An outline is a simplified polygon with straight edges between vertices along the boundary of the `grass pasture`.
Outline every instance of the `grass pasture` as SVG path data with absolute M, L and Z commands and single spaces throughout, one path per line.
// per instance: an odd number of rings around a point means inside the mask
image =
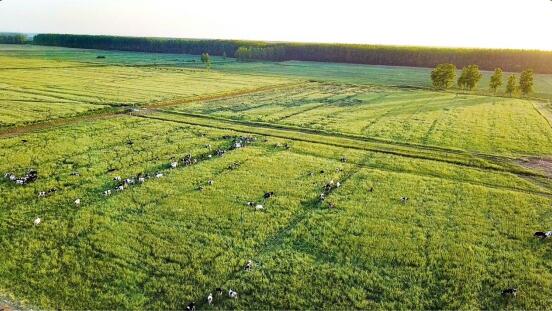
M 0 169 L 21 174 L 29 167 L 38 168 L 41 180 L 24 188 L 2 182 L 2 249 L 6 250 L 0 271 L 0 287 L 45 308 L 77 308 L 182 309 L 186 301 L 199 300 L 217 286 L 239 289 L 242 299 L 219 301 L 217 308 L 239 308 L 333 306 L 363 308 L 500 307 L 504 302 L 496 292 L 511 283 L 524 285 L 524 294 L 514 305 L 530 308 L 547 305 L 550 298 L 536 288 L 549 285 L 548 265 L 542 256 L 548 247 L 533 240 L 530 233 L 545 225 L 552 213 L 549 199 L 539 194 L 538 188 L 513 174 L 479 171 L 441 162 L 427 163 L 426 170 L 417 168 L 425 162 L 384 155 L 270 137 L 250 146 L 188 168 L 165 169 L 168 162 L 184 154 L 201 154 L 208 142 L 214 148 L 228 143 L 221 136 L 237 134 L 230 131 L 122 116 L 110 120 L 96 121 L 2 140 L 2 157 L 8 160 Z M 101 194 L 115 175 L 130 176 L 140 172 L 165 170 L 166 176 L 104 199 Z M 327 198 L 338 207 L 332 211 L 315 201 L 322 187 L 329 179 L 341 180 L 344 186 Z M 256 212 L 244 204 L 251 200 L 261 200 L 262 194 L 268 190 L 276 192 L 276 197 L 264 203 L 266 211 Z M 60 189 L 55 195 L 45 198 L 36 198 L 37 191 L 53 187 Z M 249 257 L 257 264 L 249 275 L 240 268 Z M 468 292 L 456 288 L 468 280 L 474 286 Z M 196 190 L 209 179 L 214 179 L 214 185 L 202 191 Z M 438 296 L 435 291 L 446 284 L 455 285 Z M 404 206 L 398 199 L 404 194 L 413 200 Z M 290 151 L 274 145 L 285 142 L 292 143 Z M 481 272 L 481 279 L 471 278 L 472 268 Z M 84 204 L 77 209 L 71 202 L 80 197 Z M 40 226 L 31 225 L 35 216 L 44 219 Z M 230 171 L 228 165 L 239 162 L 239 168 Z M 349 163 L 340 163 L 340 156 L 348 156 Z M 471 250 L 468 256 L 459 254 L 467 248 Z M 512 248 L 521 254 L 511 258 Z M 457 270 L 447 270 L 456 264 L 462 264 Z M 166 139 L 150 139 L 162 134 Z M 125 135 L 116 134 L 124 129 Z
M 470 309 L 543 310 L 552 305 L 552 241 L 534 239 L 533 232 L 552 230 L 552 181 L 544 172 L 519 165 L 521 158 L 546 159 L 552 155 L 552 131 L 549 104 L 509 98 L 438 92 L 390 84 L 417 85 L 423 74 L 390 67 L 386 79 L 365 66 L 300 63 L 240 63 L 224 59 L 208 71 L 193 64 L 190 56 L 10 46 L 0 46 L 0 141 L 0 310 L 5 298 L 31 309 L 86 309 L 181 310 L 195 300 L 198 310 L 261 309 Z M 107 196 L 102 193 L 119 185 L 114 177 L 135 178 L 139 173 L 164 176 L 128 186 Z M 17 185 L 2 177 L 9 172 L 21 177 L 31 169 L 38 170 L 39 179 L 26 185 Z M 198 163 L 171 168 L 169 164 L 190 154 Z M 255 137 L 256 141 L 241 148 L 232 148 L 235 137 Z M 238 291 L 238 300 L 216 295 L 216 287 Z M 520 290 L 516 298 L 503 298 L 500 291 L 513 286 Z M 325 185 L 331 181 L 341 183 L 320 200 Z M 247 201 L 264 205 L 261 211 L 247 205 Z M 248 259 L 254 262 L 252 271 L 243 271 Z M 212 307 L 205 302 L 209 292 L 215 296 Z M 50 189 L 58 190 L 42 198 L 37 194 Z M 266 200 L 263 195 L 271 190 L 276 195 Z M 223 156 L 216 155 L 216 149 L 228 150 Z M 40 225 L 32 224 L 40 216 Z
M 167 100 L 184 99 L 216 94 L 248 90 L 270 85 L 290 83 L 289 79 L 270 77 L 261 78 L 197 69 L 166 69 L 162 68 L 113 66 L 100 66 L 80 64 L 76 65 L 72 62 L 31 59 L 29 67 L 21 67 L 28 61 L 22 58 L 3 56 L 0 49 L 0 69 L 3 79 L 0 83 L 0 104 L 2 109 L 0 113 L 0 126 L 9 126 L 46 120 L 58 117 L 73 116 L 80 113 L 112 106 L 142 105 Z
M 515 154 L 552 154 L 552 130 L 546 119 L 540 114 L 530 101 L 494 97 L 431 92 L 429 91 L 329 83 L 310 83 L 290 88 L 244 95 L 230 98 L 189 104 L 173 107 L 173 111 L 215 116 L 223 118 L 287 125 L 378 138 L 392 141 L 434 146 L 439 146 L 485 153 L 510 155 Z

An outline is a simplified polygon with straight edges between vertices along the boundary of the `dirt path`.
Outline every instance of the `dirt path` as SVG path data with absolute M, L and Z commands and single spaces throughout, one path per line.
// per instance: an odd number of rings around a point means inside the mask
M 99 120 L 105 119 L 130 112 L 132 116 L 132 110 L 129 110 L 129 107 L 120 107 L 114 106 L 107 111 L 103 110 L 99 112 L 94 112 L 87 114 L 64 118 L 60 118 L 48 121 L 43 121 L 27 125 L 10 127 L 4 129 L 0 129 L 0 138 L 14 137 L 28 133 L 77 123 L 86 121 Z M 212 94 L 208 95 L 183 98 L 179 98 L 171 100 L 157 102 L 135 107 L 141 110 L 147 111 L 149 109 L 154 109 L 174 106 L 199 101 L 205 101 L 222 99 L 272 90 L 298 86 L 306 82 L 295 82 L 293 83 L 279 84 L 249 89 L 242 89 L 229 92 Z

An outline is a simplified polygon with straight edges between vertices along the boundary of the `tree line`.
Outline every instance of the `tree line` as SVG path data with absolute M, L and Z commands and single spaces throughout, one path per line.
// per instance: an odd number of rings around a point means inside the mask
M 21 34 L 0 34 L 0 44 L 24 44 L 28 42 L 26 36 Z
M 458 88 L 470 91 L 476 87 L 482 78 L 482 74 L 478 65 L 469 65 L 464 67 L 461 72 L 460 76 L 456 80 L 457 68 L 454 64 L 446 63 L 437 65 L 431 72 L 431 78 L 433 86 L 438 89 L 448 89 L 452 87 L 456 84 Z M 511 74 L 508 78 L 506 84 L 505 93 L 510 96 L 514 96 L 519 94 L 526 96 L 533 92 L 534 82 L 534 71 L 529 69 L 524 71 L 520 74 L 519 81 L 515 74 Z M 503 72 L 502 68 L 496 68 L 489 82 L 489 89 L 495 94 L 504 83 Z
M 206 53 L 216 56 L 230 55 L 242 60 L 258 60 L 279 61 L 294 60 L 351 63 L 378 65 L 424 67 L 430 68 L 443 63 L 450 63 L 460 68 L 476 63 L 484 70 L 492 70 L 498 67 L 511 72 L 518 72 L 526 68 L 535 68 L 538 73 L 552 73 L 552 52 L 531 50 L 439 48 L 346 44 L 286 43 L 279 43 L 256 41 L 228 40 L 205 40 L 108 36 L 50 34 L 39 34 L 34 37 L 33 44 L 95 49 L 172 53 L 183 53 L 199 55 Z

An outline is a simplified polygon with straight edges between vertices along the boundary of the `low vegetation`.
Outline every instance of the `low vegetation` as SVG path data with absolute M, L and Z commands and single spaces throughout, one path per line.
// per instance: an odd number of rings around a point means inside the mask
M 441 67 L 446 86 L 458 83 L 464 92 L 431 90 L 430 70 L 295 62 L 271 63 L 241 62 L 214 56 L 194 56 L 0 45 L 0 71 L 6 78 L 0 82 L 0 245 L 0 296 L 14 300 L 14 305 L 37 309 L 185 309 L 192 302 L 200 309 L 545 309 L 552 305 L 551 239 L 534 238 L 533 233 L 552 230 L 552 180 L 535 166 L 520 164 L 552 156 L 552 132 L 549 102 L 503 96 L 502 72 L 480 72 L 474 65 L 459 72 L 450 65 Z M 549 95 L 548 76 L 525 73 L 511 86 Z M 502 296 L 503 290 L 516 288 L 517 296 Z M 33 176 L 19 185 L 20 176 Z M 238 298 L 228 297 L 231 289 Z

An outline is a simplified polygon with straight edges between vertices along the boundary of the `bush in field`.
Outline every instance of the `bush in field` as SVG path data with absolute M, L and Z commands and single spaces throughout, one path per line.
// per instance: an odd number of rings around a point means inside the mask
M 481 75 L 478 65 L 470 65 L 463 68 L 461 75 L 458 80 L 458 86 L 463 89 L 471 90 L 478 84 L 482 77 L 482 73 Z
M 454 83 L 456 77 L 456 73 L 457 67 L 453 64 L 440 64 L 431 72 L 431 76 L 432 82 L 434 87 L 438 89 L 446 89 L 451 87 Z
M 497 68 L 496 70 L 495 68 L 494 74 L 491 76 L 489 86 L 495 95 L 497 90 L 503 83 L 503 71 L 501 68 Z
M 521 74 L 519 82 L 519 88 L 522 94 L 522 95 L 526 96 L 527 95 L 533 91 L 534 79 L 534 74 L 532 70 L 526 70 L 521 73 Z
M 512 96 L 516 94 L 518 90 L 517 82 L 517 78 L 516 75 L 513 74 L 509 76 L 506 87 L 506 93 L 510 96 Z

